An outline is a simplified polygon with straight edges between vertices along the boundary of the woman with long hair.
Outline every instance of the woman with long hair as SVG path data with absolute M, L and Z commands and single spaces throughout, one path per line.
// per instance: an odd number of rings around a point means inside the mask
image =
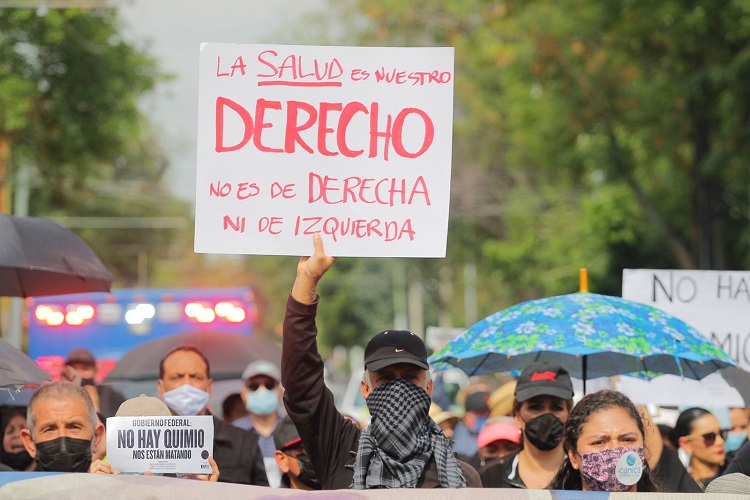
M 563 445 L 566 455 L 549 488 L 560 490 L 604 491 L 615 492 L 657 492 L 650 468 L 644 456 L 645 429 L 640 416 L 630 399 L 617 391 L 603 390 L 583 397 L 572 409 L 564 427 L 563 436 Z
M 573 386 L 568 372 L 562 366 L 544 362 L 530 364 L 521 373 L 516 384 L 512 410 L 515 424 L 521 431 L 523 445 L 519 451 L 506 455 L 505 459 L 485 466 L 479 472 L 484 488 L 506 488 L 545 489 L 565 456 L 562 446 L 563 426 L 573 405 Z
M 680 453 L 691 476 L 703 490 L 714 479 L 723 473 L 726 458 L 725 449 L 725 444 L 718 419 L 710 412 L 702 408 L 694 407 L 681 412 L 674 427 L 675 444 L 679 445 Z

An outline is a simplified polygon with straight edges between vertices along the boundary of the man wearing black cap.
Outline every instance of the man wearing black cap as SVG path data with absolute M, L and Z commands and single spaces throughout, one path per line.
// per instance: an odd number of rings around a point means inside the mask
M 513 456 L 508 457 L 501 463 L 496 463 L 483 468 L 480 474 L 484 487 L 546 489 L 565 457 L 562 445 L 563 427 L 572 407 L 573 389 L 569 374 L 563 367 L 549 363 L 533 363 L 525 368 L 519 376 L 515 391 L 512 412 L 516 424 L 523 433 L 523 448 Z
M 282 473 L 281 478 L 281 487 L 303 490 L 319 490 L 321 486 L 310 459 L 305 452 L 303 442 L 290 418 L 286 417 L 279 422 L 274 431 L 273 436 L 276 449 L 275 454 L 276 463 Z
M 476 471 L 467 464 L 456 460 L 448 439 L 428 416 L 432 389 L 425 345 L 419 337 L 408 331 L 388 330 L 375 335 L 365 347 L 365 373 L 360 387 L 372 417 L 370 426 L 363 431 L 336 410 L 331 392 L 325 385 L 323 363 L 316 345 L 317 329 L 315 321 L 318 302 L 317 283 L 336 260 L 325 254 L 321 236 L 317 233 L 314 237 L 315 254 L 300 259 L 294 284 L 288 301 L 283 330 L 282 357 L 282 382 L 286 391 L 283 399 L 289 416 L 299 432 L 306 451 L 315 467 L 323 489 L 367 488 L 438 487 L 481 487 Z

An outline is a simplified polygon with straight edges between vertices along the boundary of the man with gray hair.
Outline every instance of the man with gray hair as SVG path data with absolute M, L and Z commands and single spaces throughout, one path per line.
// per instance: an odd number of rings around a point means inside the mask
M 361 392 L 371 413 L 371 425 L 364 431 L 342 416 L 335 408 L 331 391 L 325 386 L 323 362 L 317 348 L 317 327 L 315 321 L 318 303 L 317 284 L 336 259 L 325 254 L 321 234 L 315 234 L 313 256 L 300 258 L 297 274 L 287 305 L 283 331 L 281 375 L 285 389 L 284 402 L 287 412 L 297 429 L 323 489 L 418 488 L 448 488 L 481 487 L 479 476 L 471 466 L 455 458 L 450 441 L 429 416 L 433 383 L 430 379 L 425 343 L 416 335 L 405 330 L 386 330 L 372 337 L 365 349 L 365 373 L 361 385 Z
M 104 426 L 99 422 L 94 405 L 89 395 L 81 386 L 68 382 L 54 382 L 42 386 L 31 398 L 27 411 L 27 429 L 21 430 L 21 438 L 25 448 L 35 461 L 38 471 L 57 472 L 88 472 L 92 459 L 92 451 L 96 449 L 104 434 Z

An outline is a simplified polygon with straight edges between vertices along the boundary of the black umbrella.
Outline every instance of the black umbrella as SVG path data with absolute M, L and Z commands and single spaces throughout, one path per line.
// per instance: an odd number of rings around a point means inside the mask
M 198 348 L 208 359 L 210 365 L 211 379 L 216 380 L 239 379 L 246 366 L 252 361 L 264 359 L 279 364 L 281 355 L 279 346 L 265 340 L 254 336 L 203 330 L 169 336 L 147 342 L 128 352 L 107 375 L 104 383 L 127 381 L 155 380 L 159 378 L 159 365 L 162 358 L 175 347 L 182 344 L 191 344 Z
M 41 369 L 34 361 L 21 351 L 4 340 L 0 339 L 0 388 L 13 389 L 19 389 L 26 384 L 39 385 L 43 382 L 50 379 L 50 374 Z
M 73 232 L 48 219 L 31 217 L 18 217 L 0 213 L 0 296 L 26 297 L 87 292 L 110 291 L 112 276 L 89 246 Z

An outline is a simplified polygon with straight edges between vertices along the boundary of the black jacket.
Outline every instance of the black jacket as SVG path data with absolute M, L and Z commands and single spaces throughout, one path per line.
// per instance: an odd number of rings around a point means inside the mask
M 225 482 L 265 486 L 269 485 L 264 466 L 263 457 L 258 445 L 258 436 L 256 432 L 243 430 L 226 423 L 214 415 L 214 458 L 220 471 L 219 482 Z
M 518 473 L 517 464 L 519 450 L 511 454 L 504 456 L 502 460 L 492 462 L 483 467 L 479 470 L 479 474 L 483 487 L 488 488 L 516 488 L 525 489 L 526 486 Z
M 298 430 L 307 454 L 315 467 L 322 489 L 349 489 L 352 483 L 354 465 L 361 429 L 343 416 L 335 408 L 333 395 L 324 383 L 324 365 L 316 344 L 317 328 L 315 322 L 317 303 L 308 305 L 300 303 L 290 296 L 288 300 L 283 329 L 281 373 L 284 389 L 284 403 L 288 414 Z M 429 488 L 438 486 L 437 470 L 433 459 L 429 464 L 417 487 Z M 459 461 L 468 487 L 482 487 L 476 471 L 467 464 Z
M 724 473 L 724 475 L 738 472 L 750 476 L 750 441 L 745 441 L 742 447 L 734 453 L 733 458 L 728 464 Z
M 664 446 L 662 453 L 656 466 L 653 471 L 654 478 L 657 486 L 660 492 L 671 493 L 701 493 L 702 491 L 698 484 L 694 481 L 680 461 L 676 452 L 670 448 Z

